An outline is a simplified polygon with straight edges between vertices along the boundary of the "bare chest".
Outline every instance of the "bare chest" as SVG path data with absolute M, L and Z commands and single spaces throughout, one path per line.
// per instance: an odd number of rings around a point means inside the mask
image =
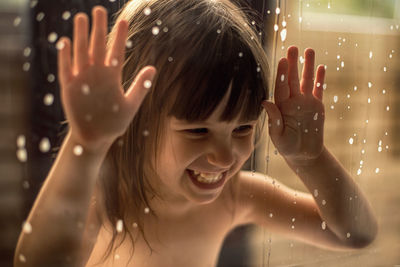
M 182 266 L 203 267 L 215 267 L 221 246 L 225 237 L 230 230 L 235 226 L 233 218 L 233 211 L 225 206 L 214 205 L 196 212 L 195 214 L 177 218 L 168 218 L 155 222 L 147 222 L 144 227 L 148 245 L 142 235 L 138 235 L 133 246 L 129 238 L 126 238 L 120 248 L 118 248 L 114 254 L 110 256 L 103 266 L 114 266 L 167 267 L 171 266 L 178 267 Z M 88 263 L 95 263 L 92 259 L 98 258 L 108 243 L 111 238 L 111 234 L 105 229 L 102 229 L 99 234 L 98 240 L 90 258 Z M 127 262 L 132 255 L 131 262 Z

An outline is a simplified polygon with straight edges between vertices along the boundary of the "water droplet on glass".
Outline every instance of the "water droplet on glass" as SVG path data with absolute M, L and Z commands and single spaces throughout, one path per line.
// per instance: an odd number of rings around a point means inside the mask
M 350 137 L 349 142 L 350 146 L 351 145 L 355 142 L 354 141 L 353 137 Z
M 23 223 L 23 224 L 22 228 L 24 233 L 27 234 L 33 233 L 32 232 L 32 227 L 30 223 L 26 221 Z
M 24 70 L 22 71 L 29 71 L 30 69 L 30 63 L 29 62 L 25 62 L 23 65 L 22 69 Z
M 44 153 L 48 152 L 49 151 L 51 147 L 50 141 L 47 137 L 43 137 L 45 138 L 42 138 L 39 144 L 39 150 Z
M 280 78 L 281 82 L 284 82 L 285 79 L 285 75 L 282 74 Z
M 68 20 L 71 16 L 71 13 L 68 11 L 64 11 L 62 15 L 62 19 L 64 20 Z
M 26 47 L 23 52 L 23 53 L 25 57 L 29 57 L 31 53 L 31 48 L 30 47 Z
M 156 22 L 156 23 L 159 27 L 162 23 L 162 22 L 159 18 Z
M 119 219 L 116 224 L 116 230 L 119 234 L 120 233 L 123 231 L 123 221 L 120 219 Z
M 144 134 L 142 135 L 146 137 L 149 136 L 149 131 L 148 130 L 144 130 L 142 134 Z
M 327 84 L 325 82 L 323 85 L 323 90 L 326 90 L 327 88 Z
M 333 99 L 334 103 L 337 103 L 338 101 L 338 97 L 336 94 Z
M 117 104 L 113 104 L 112 107 L 112 111 L 115 113 L 119 111 L 119 105 Z
M 277 7 L 275 11 L 276 14 L 280 14 L 281 11 L 279 7 Z
M 118 60 L 115 58 L 111 60 L 111 65 L 114 67 L 118 66 Z
M 52 83 L 53 82 L 55 81 L 55 75 L 53 74 L 48 74 L 47 78 L 48 82 Z
M 145 81 L 143 86 L 147 89 L 151 88 L 152 84 L 153 83 L 149 80 L 147 80 Z
M 151 211 L 150 210 L 147 206 L 144 210 L 144 213 L 147 214 Z
M 50 43 L 54 43 L 57 39 L 58 37 L 57 33 L 53 32 L 51 32 L 48 36 L 48 40 Z
M 30 185 L 28 181 L 24 180 L 26 181 L 23 181 L 22 186 L 24 189 L 29 189 Z
M 25 147 L 26 143 L 26 139 L 24 135 L 20 135 L 17 137 L 17 141 L 16 141 L 18 148 L 21 148 Z
M 89 122 L 92 121 L 93 117 L 92 115 L 88 114 L 85 115 L 85 120 Z
M 277 126 L 280 126 L 280 119 L 278 119 L 277 122 Z
M 368 104 L 372 103 L 371 102 L 371 99 L 369 97 L 367 100 Z
M 326 200 L 322 200 L 322 205 L 326 205 Z
M 15 27 L 16 27 L 20 25 L 21 21 L 22 20 L 20 16 L 18 16 L 14 19 L 13 24 Z
M 282 26 L 285 27 L 287 26 L 287 24 L 286 20 L 283 20 L 282 22 Z
M 378 168 L 376 168 L 375 171 L 376 174 L 379 173 L 380 169 Z
M 302 65 L 305 61 L 304 57 L 302 56 L 301 57 L 300 55 L 299 60 Z
M 54 102 L 54 95 L 50 93 L 48 93 L 44 96 L 43 101 L 46 106 L 49 106 L 53 104 Z
M 324 220 L 321 224 L 322 231 L 323 230 L 327 229 L 326 228 L 326 223 Z
M 304 132 L 307 133 L 308 133 L 308 129 L 305 129 Z
M 30 4 L 30 8 L 33 8 L 37 5 L 38 1 L 38 0 L 32 0 Z
M 283 43 L 286 39 L 287 35 L 287 31 L 288 30 L 284 29 L 280 32 L 281 40 Z
M 90 93 L 90 88 L 88 84 L 84 83 L 85 84 L 82 84 L 81 90 L 84 95 L 89 95 Z
M 163 30 L 163 32 L 167 33 L 169 31 L 168 27 L 164 27 Z
M 318 118 L 318 113 L 315 113 L 313 119 L 313 120 L 317 120 Z
M 302 17 L 299 17 L 299 22 L 301 25 L 302 21 Z
M 16 154 L 19 161 L 22 162 L 26 162 L 27 160 L 28 155 L 27 154 L 27 150 L 24 148 L 20 148 L 18 149 Z
M 152 34 L 154 35 L 158 35 L 159 33 L 159 27 L 155 26 L 152 28 Z
M 350 238 L 351 234 L 348 232 L 346 235 L 347 238 Z
M 219 29 L 217 29 L 217 34 L 220 34 L 221 32 L 221 30 Z
M 119 254 L 115 254 L 114 258 L 115 260 L 119 260 L 120 259 L 120 255 Z M 109 0 L 112 1 L 116 1 L 114 0 Z
M 126 43 L 126 47 L 128 48 L 132 48 L 133 44 L 132 40 L 127 40 Z
M 23 254 L 19 254 L 18 259 L 19 257 L 19 261 L 25 263 L 26 262 L 26 258 Z
M 146 7 L 143 12 L 145 12 L 143 13 L 147 16 L 151 14 L 151 9 L 148 7 Z
M 82 155 L 83 151 L 83 147 L 79 145 L 76 145 L 73 149 L 73 151 L 74 155 L 78 156 Z
M 316 85 L 318 88 L 321 86 L 321 83 L 317 82 Z
M 319 194 L 317 189 L 315 189 L 314 192 L 314 197 L 317 197 L 318 195 Z
M 132 225 L 135 229 L 136 227 L 137 229 L 138 225 L 137 223 L 133 223 Z
M 390 107 L 388 105 L 386 108 L 386 111 L 389 111 L 390 109 Z
M 239 57 L 243 57 L 243 53 L 241 52 L 239 52 L 238 55 Z
M 359 169 L 357 171 L 357 175 L 360 175 L 362 171 L 363 170 Z
M 274 30 L 276 33 L 279 29 L 279 28 L 278 24 L 275 24 L 274 26 Z
M 171 62 L 173 61 L 173 57 L 168 57 L 168 61 Z
M 273 213 L 270 213 L 269 216 L 271 219 L 273 217 Z
M 45 16 L 46 15 L 42 12 L 39 12 L 36 17 L 36 20 L 40 22 L 41 21 L 42 21 Z
M 57 41 L 56 48 L 57 50 L 61 50 L 65 47 L 65 43 L 63 41 L 59 41 L 58 43 Z
M 370 82 L 368 82 L 368 87 L 371 88 L 372 87 L 372 83 Z
M 373 56 L 373 52 L 371 50 L 369 53 L 369 57 L 371 60 Z

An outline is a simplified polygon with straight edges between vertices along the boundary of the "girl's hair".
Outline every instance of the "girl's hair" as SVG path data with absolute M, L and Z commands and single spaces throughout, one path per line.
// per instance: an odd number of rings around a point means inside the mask
M 143 217 L 145 208 L 149 209 L 151 215 L 155 216 L 149 204 L 149 198 L 159 197 L 148 181 L 157 175 L 153 164 L 157 158 L 157 152 L 163 138 L 164 119 L 170 116 L 189 121 L 200 121 L 208 118 L 223 98 L 231 83 L 231 90 L 227 106 L 220 117 L 221 121 L 230 121 L 240 116 L 240 120 L 256 120 L 262 112 L 261 103 L 267 96 L 267 86 L 268 68 L 265 54 L 259 39 L 259 35 L 240 8 L 228 0 L 135 0 L 127 3 L 118 15 L 117 20 L 126 20 L 129 24 L 126 58 L 123 71 L 123 85 L 126 90 L 140 70 L 147 65 L 155 66 L 157 72 L 153 85 L 125 134 L 112 145 L 104 165 L 101 179 L 107 220 L 115 226 L 118 220 L 123 220 L 123 234 L 118 233 L 114 226 L 113 237 L 102 260 L 107 258 L 113 250 L 121 245 L 127 234 L 134 244 L 134 224 L 141 233 L 151 249 L 144 235 Z M 109 46 L 115 35 L 115 26 L 109 37 Z M 115 244 L 120 234 L 119 243 Z

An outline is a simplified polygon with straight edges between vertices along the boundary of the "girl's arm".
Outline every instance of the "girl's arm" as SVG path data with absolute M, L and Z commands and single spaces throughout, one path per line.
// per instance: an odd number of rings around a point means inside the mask
M 254 179 L 254 199 L 250 207 L 250 220 L 259 224 L 264 225 L 307 242 L 333 248 L 357 248 L 365 246 L 374 240 L 377 230 L 377 223 L 369 204 L 364 195 L 348 173 L 330 153 L 325 147 L 323 141 L 323 133 L 325 113 L 322 101 L 325 70 L 323 66 L 319 66 L 314 81 L 314 68 L 315 54 L 312 49 L 306 49 L 305 54 L 305 60 L 301 82 L 299 81 L 297 64 L 298 60 L 298 47 L 289 47 L 287 58 L 283 58 L 279 61 L 274 95 L 275 103 L 267 101 L 263 103 L 269 118 L 269 132 L 274 145 L 292 169 L 301 179 L 311 194 L 298 193 L 286 187 L 268 179 Z M 246 184 L 252 184 L 251 180 L 245 178 Z
M 91 241 L 95 238 L 101 223 L 92 215 L 88 222 L 90 202 L 95 188 L 101 164 L 106 154 L 107 146 L 95 151 L 84 150 L 81 155 L 76 155 L 75 148 L 78 144 L 69 133 L 66 137 L 56 160 L 37 197 L 26 222 L 31 226 L 31 231 L 22 231 L 16 248 L 14 266 L 82 266 L 89 255 L 83 255 L 82 248 L 88 254 L 94 245 Z M 87 239 L 83 240 L 85 228 L 89 230 L 85 232 Z M 91 213 L 95 212 L 94 208 Z
M 128 23 L 122 20 L 117 23 L 115 36 L 110 47 L 106 47 L 107 21 L 106 9 L 96 6 L 93 10 L 93 27 L 89 41 L 88 17 L 81 12 L 74 17 L 74 26 L 73 59 L 71 55 L 71 41 L 67 38 L 62 38 L 58 45 L 58 68 L 62 102 L 70 130 L 35 202 L 27 220 L 26 229 L 22 231 L 17 245 L 14 262 L 16 266 L 82 266 L 87 258 L 93 244 L 84 238 L 89 233 L 84 231 L 88 222 L 89 206 L 102 163 L 111 144 L 124 133 L 133 118 L 149 89 L 148 83 L 152 81 L 155 74 L 155 67 L 146 67 L 141 70 L 126 93 L 121 84 L 121 77 L 128 27 Z

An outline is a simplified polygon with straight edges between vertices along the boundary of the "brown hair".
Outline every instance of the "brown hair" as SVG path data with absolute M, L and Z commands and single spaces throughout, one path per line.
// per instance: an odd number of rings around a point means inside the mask
M 121 241 L 116 246 L 117 229 L 113 229 L 113 237 L 103 258 L 104 260 L 120 245 L 128 234 L 134 244 L 132 223 L 136 223 L 144 238 L 144 227 L 142 218 L 146 207 L 152 212 L 148 197 L 154 197 L 158 195 L 147 181 L 156 174 L 151 162 L 155 162 L 162 137 L 165 117 L 170 116 L 189 121 L 204 120 L 209 117 L 222 99 L 232 82 L 231 91 L 227 105 L 220 119 L 227 121 L 232 120 L 239 116 L 243 120 L 253 120 L 258 118 L 262 112 L 261 101 L 267 98 L 267 85 L 268 69 L 265 54 L 258 36 L 242 10 L 228 0 L 135 0 L 127 3 L 118 15 L 117 20 L 127 20 L 130 26 L 128 36 L 130 44 L 126 52 L 126 59 L 123 71 L 123 83 L 126 90 L 141 69 L 149 64 L 156 67 L 157 73 L 151 90 L 143 102 L 138 112 L 124 135 L 113 144 L 107 156 L 104 174 L 101 178 L 107 219 L 114 225 L 121 219 L 125 225 Z M 114 37 L 115 27 L 110 33 L 109 44 Z

